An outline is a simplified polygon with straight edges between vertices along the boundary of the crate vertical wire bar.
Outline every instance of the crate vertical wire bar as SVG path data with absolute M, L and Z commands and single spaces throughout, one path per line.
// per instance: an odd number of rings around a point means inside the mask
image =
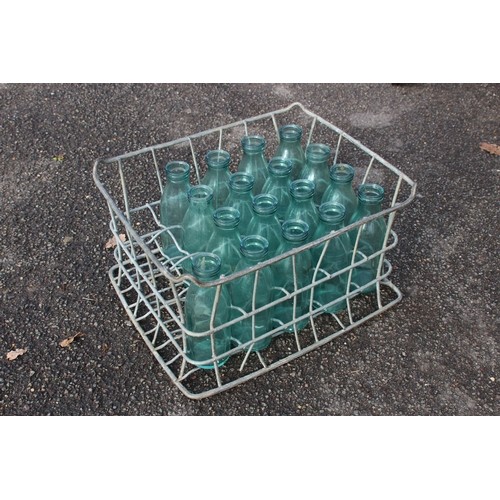
M 163 193 L 163 185 L 161 177 L 160 171 L 157 160 L 155 151 L 156 150 L 152 149 L 150 150 L 152 155 L 156 173 L 159 185 L 160 191 L 160 193 Z

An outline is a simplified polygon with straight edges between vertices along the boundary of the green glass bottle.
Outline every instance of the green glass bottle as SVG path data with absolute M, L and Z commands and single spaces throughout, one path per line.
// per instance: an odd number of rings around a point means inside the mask
M 279 128 L 279 138 L 280 142 L 275 154 L 274 157 L 289 159 L 292 161 L 292 167 L 291 180 L 296 180 L 299 176 L 305 162 L 305 154 L 301 144 L 303 130 L 299 125 L 293 124 L 288 124 Z
M 273 301 L 285 296 L 284 289 L 289 293 L 295 292 L 294 267 L 297 286 L 297 290 L 311 283 L 312 271 L 312 258 L 309 250 L 305 250 L 281 260 L 272 265 L 273 279 Z M 310 289 L 300 293 L 293 298 L 286 300 L 274 306 L 271 310 L 274 328 L 281 324 L 285 324 L 309 312 Z M 283 240 L 278 250 L 278 254 L 282 254 L 306 243 L 309 236 L 309 227 L 307 223 L 301 220 L 286 220 L 282 225 L 282 232 Z M 297 323 L 297 329 L 299 330 L 305 327 L 309 321 L 308 316 Z M 288 332 L 294 332 L 293 324 L 284 329 Z
M 168 259 L 176 260 L 182 255 L 175 243 L 173 237 L 181 249 L 183 244 L 183 234 L 181 224 L 188 207 L 188 197 L 190 165 L 182 161 L 173 161 L 166 164 L 165 169 L 167 181 L 162 194 L 160 202 L 160 220 L 163 225 L 169 228 L 172 236 L 166 231 L 162 231 L 161 236 L 162 250 Z
M 213 214 L 214 230 L 206 245 L 206 249 L 219 256 L 222 262 L 221 267 L 221 274 L 226 276 L 232 273 L 240 259 L 240 235 L 238 230 L 238 226 L 240 221 L 240 214 L 238 210 L 232 207 L 223 206 L 215 210 Z
M 320 262 L 316 278 L 318 280 L 345 269 L 351 263 L 352 247 L 348 233 L 344 233 L 331 239 L 324 254 L 321 258 L 326 242 L 311 249 L 314 267 Z M 320 221 L 314 235 L 313 239 L 317 239 L 340 230 L 344 227 L 345 207 L 337 202 L 326 202 L 319 207 L 319 217 Z M 320 305 L 325 306 L 329 303 L 345 295 L 347 290 L 348 270 L 341 274 L 315 286 L 313 293 L 314 306 Z M 347 308 L 346 300 L 344 299 L 324 308 L 325 311 L 332 314 Z
M 287 211 L 290 204 L 290 194 L 289 190 L 291 181 L 292 162 L 290 159 L 274 158 L 268 163 L 268 177 L 262 189 L 262 193 L 272 194 L 276 197 L 278 201 L 277 216 L 280 221 L 284 220 Z
M 243 312 L 249 313 L 270 303 L 273 283 L 273 275 L 270 267 L 265 267 L 257 271 L 247 274 L 235 280 L 230 283 L 231 300 L 233 308 L 233 318 L 240 316 Z M 241 344 L 260 337 L 272 329 L 269 308 L 236 323 L 232 326 L 232 337 Z M 243 238 L 240 245 L 241 257 L 235 271 L 243 270 L 254 266 L 267 259 L 269 245 L 266 239 L 257 235 L 250 235 Z M 270 336 L 250 345 L 251 350 L 258 351 L 267 347 L 271 341 Z
M 264 156 L 264 152 L 266 147 L 266 141 L 264 137 L 257 135 L 251 136 L 244 136 L 241 141 L 241 145 L 243 150 L 243 154 L 240 162 L 238 166 L 238 171 L 250 174 L 254 177 L 254 185 L 252 191 L 254 195 L 261 193 L 264 184 L 267 178 L 267 162 Z
M 229 193 L 229 178 L 230 176 L 229 167 L 231 160 L 230 154 L 226 151 L 222 150 L 212 150 L 207 152 L 205 159 L 207 166 L 207 170 L 200 183 L 209 186 L 213 189 L 214 195 L 213 206 L 214 204 L 214 210 L 223 205 Z
M 305 163 L 300 173 L 300 178 L 312 181 L 315 185 L 313 200 L 316 205 L 320 204 L 323 195 L 330 183 L 328 162 L 331 152 L 330 147 L 324 144 L 314 143 L 308 145 L 305 152 Z
M 252 203 L 253 211 L 253 216 L 248 226 L 247 231 L 247 235 L 259 235 L 265 238 L 269 244 L 268 254 L 269 258 L 274 257 L 277 253 L 277 249 L 281 242 L 281 224 L 278 219 L 277 214 L 278 200 L 274 195 L 264 193 L 255 196 Z
M 204 252 L 208 241 L 213 232 L 213 221 L 212 217 L 213 211 L 213 191 L 211 187 L 206 185 L 196 185 L 189 188 L 188 193 L 188 208 L 182 222 L 183 234 L 183 249 L 187 252 L 192 255 L 198 252 Z M 188 258 L 181 263 L 187 272 L 191 272 L 191 260 Z
M 353 189 L 352 182 L 354 177 L 355 171 L 351 165 L 341 163 L 339 164 L 334 164 L 329 170 L 330 183 L 325 191 L 321 200 L 321 203 L 330 202 L 336 202 L 342 204 L 345 208 L 345 213 L 344 224 L 349 226 L 353 214 L 357 207 L 358 203 L 357 197 Z
M 356 255 L 356 262 L 363 259 L 382 249 L 385 237 L 387 226 L 383 217 L 379 217 L 372 221 L 366 223 L 356 230 L 350 231 L 351 242 L 354 247 L 358 232 L 360 235 Z M 351 219 L 351 223 L 356 222 L 366 217 L 376 214 L 382 210 L 382 202 L 384 198 L 384 190 L 382 186 L 375 184 L 361 184 L 358 190 L 358 206 Z M 351 283 L 351 291 L 364 285 L 377 278 L 376 277 L 381 256 L 369 260 L 365 263 L 353 268 Z M 370 293 L 376 290 L 376 285 L 374 284 L 364 289 L 362 293 Z
M 212 330 L 230 320 L 230 297 L 227 287 L 221 286 L 214 315 L 213 311 L 218 287 L 214 286 L 206 287 L 199 286 L 195 283 L 190 283 L 186 295 L 184 306 L 185 325 L 188 331 L 195 333 L 205 333 L 205 335 L 197 336 L 186 334 L 186 354 L 190 359 L 192 363 L 204 369 L 211 369 L 215 367 L 214 356 L 222 355 L 231 348 L 231 328 L 227 327 L 216 332 Z M 191 258 L 193 274 L 200 282 L 209 282 L 220 278 L 221 260 L 216 254 L 202 252 Z M 229 357 L 223 357 L 217 361 L 217 366 L 222 366 Z M 213 314 L 213 325 L 211 323 Z
M 230 206 L 237 209 L 240 213 L 239 231 L 241 236 L 247 235 L 247 228 L 253 216 L 252 201 L 253 198 L 252 191 L 254 183 L 253 175 L 242 172 L 232 173 L 229 179 L 229 194 L 224 203 L 225 206 Z
M 308 224 L 309 228 L 309 240 L 312 240 L 312 237 L 315 231 L 319 220 L 317 210 L 313 200 L 315 188 L 314 182 L 306 179 L 297 179 L 291 183 L 290 187 L 291 203 L 286 213 L 286 219 L 291 219 L 302 220 Z

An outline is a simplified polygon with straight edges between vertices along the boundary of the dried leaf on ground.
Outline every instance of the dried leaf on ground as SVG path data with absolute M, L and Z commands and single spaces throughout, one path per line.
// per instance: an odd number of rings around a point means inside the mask
M 81 332 L 79 332 L 74 335 L 64 339 L 58 344 L 62 347 L 68 347 L 76 338 L 84 336 L 85 334 Z
M 11 351 L 6 354 L 7 359 L 12 361 L 13 360 L 27 352 L 27 349 L 18 349 Z
M 106 250 L 107 249 L 114 248 L 117 244 L 117 242 L 115 236 L 114 236 L 108 240 L 105 245 Z M 121 234 L 120 233 L 119 238 L 122 242 L 126 242 L 126 238 L 125 234 Z
M 500 147 L 499 145 L 483 142 L 479 144 L 481 149 L 490 153 L 496 155 L 500 156 Z

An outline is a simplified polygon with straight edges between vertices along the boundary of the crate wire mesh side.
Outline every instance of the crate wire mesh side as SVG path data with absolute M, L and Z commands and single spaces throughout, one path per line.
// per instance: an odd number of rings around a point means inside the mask
M 117 243 L 113 253 L 117 263 L 109 271 L 111 282 L 130 319 L 156 358 L 175 384 L 186 396 L 196 399 L 210 396 L 265 373 L 311 351 L 387 310 L 401 300 L 402 294 L 389 278 L 393 267 L 384 255 L 397 245 L 397 236 L 392 227 L 396 213 L 412 201 L 416 192 L 416 183 L 398 169 L 364 146 L 358 141 L 298 103 L 294 103 L 285 108 L 175 140 L 111 158 L 97 160 L 94 165 L 94 180 L 107 202 L 111 216 L 110 229 Z M 354 185 L 369 182 L 381 184 L 386 191 L 386 201 L 382 211 L 328 235 L 247 269 L 208 283 L 201 283 L 194 276 L 182 272 L 179 261 L 171 261 L 162 252 L 160 235 L 165 230 L 173 237 L 172 230 L 161 225 L 159 218 L 159 204 L 164 182 L 161 169 L 168 160 L 184 160 L 194 167 L 190 183 L 198 184 L 205 170 L 202 159 L 208 149 L 226 149 L 232 156 L 231 170 L 235 172 L 239 161 L 241 136 L 259 133 L 268 141 L 267 153 L 270 157 L 277 146 L 279 126 L 295 122 L 302 126 L 307 143 L 320 142 L 330 145 L 334 153 L 333 162 L 351 163 L 356 171 Z M 383 249 L 354 263 L 359 240 L 359 233 L 354 246 L 353 258 L 347 268 L 332 274 L 321 268 L 321 262 L 332 239 L 379 217 L 385 217 L 387 227 Z M 214 334 L 241 321 L 250 320 L 254 332 L 255 315 L 286 300 L 293 304 L 293 319 L 286 324 L 273 323 L 273 329 L 258 338 L 273 337 L 271 344 L 264 351 L 251 350 L 255 339 L 232 347 L 230 351 L 217 355 L 214 346 Z M 255 273 L 251 311 L 238 310 L 239 316 L 216 328 L 213 322 L 221 288 L 248 273 Z M 292 258 L 295 288 L 293 292 L 283 290 L 285 296 L 259 308 L 255 307 L 255 293 L 260 270 L 286 258 Z M 190 284 L 217 287 L 210 332 L 195 333 L 186 329 L 183 308 L 186 292 Z M 211 337 L 214 370 L 202 369 L 185 354 L 187 337 Z M 295 270 L 296 255 L 324 243 L 320 258 L 314 268 L 312 281 L 302 288 L 298 288 Z M 348 275 L 348 291 L 344 296 L 322 305 L 314 300 L 315 287 L 343 273 Z M 354 268 L 379 257 L 377 277 L 370 283 L 352 289 L 350 285 Z M 310 291 L 309 308 L 306 314 L 298 315 L 296 305 L 298 294 Z M 344 299 L 348 308 L 335 314 L 327 313 L 325 309 Z M 375 285 L 375 294 L 361 294 L 365 289 Z M 215 362 L 230 355 L 229 359 L 222 367 Z M 296 326 L 306 318 L 307 327 L 299 330 Z M 189 255 L 178 245 L 184 260 Z M 282 332 L 288 326 L 292 332 Z M 119 235 L 126 234 L 125 242 Z

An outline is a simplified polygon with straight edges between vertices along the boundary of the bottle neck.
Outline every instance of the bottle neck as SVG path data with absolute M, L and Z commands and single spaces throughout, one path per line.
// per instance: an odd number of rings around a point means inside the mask
M 205 252 L 202 252 L 191 258 L 193 273 L 198 280 L 204 282 L 214 281 L 220 277 L 221 267 L 221 259 L 217 255 Z

